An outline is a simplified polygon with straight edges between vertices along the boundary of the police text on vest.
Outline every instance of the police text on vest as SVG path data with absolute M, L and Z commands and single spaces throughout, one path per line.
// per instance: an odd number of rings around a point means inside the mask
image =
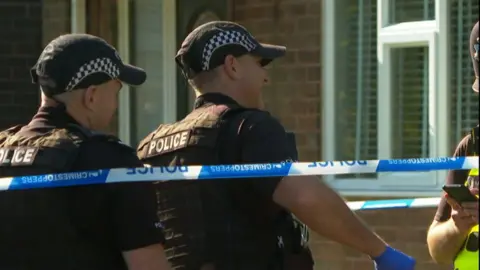
M 150 141 L 148 151 L 146 156 L 150 157 L 151 156 L 159 155 L 165 153 L 170 152 L 186 147 L 189 141 L 190 131 L 181 131 L 176 133 L 162 137 L 156 138 Z
M 19 166 L 30 165 L 34 162 L 38 149 L 33 147 L 17 147 L 13 148 L 0 148 L 0 166 Z

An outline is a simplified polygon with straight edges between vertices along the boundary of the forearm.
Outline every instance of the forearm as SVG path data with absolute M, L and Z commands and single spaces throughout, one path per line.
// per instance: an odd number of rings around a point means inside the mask
M 298 192 L 303 194 L 297 196 L 301 202 L 292 203 L 294 209 L 288 209 L 291 211 L 310 228 L 319 234 L 339 243 L 343 244 L 370 256 L 374 257 L 378 256 L 385 250 L 386 244 L 375 234 L 351 211 L 343 200 L 338 194 L 316 178 L 312 176 L 312 179 L 294 179 L 291 181 L 301 181 L 303 186 L 302 190 Z
M 162 245 L 156 244 L 130 251 L 123 252 L 123 256 L 129 270 L 170 270 L 171 267 L 167 259 Z
M 461 248 L 467 236 L 467 233 L 461 233 L 455 226 L 452 219 L 441 223 L 434 223 L 430 228 L 427 237 L 427 242 L 430 254 L 434 261 L 440 264 L 451 264 L 454 260 L 457 254 Z

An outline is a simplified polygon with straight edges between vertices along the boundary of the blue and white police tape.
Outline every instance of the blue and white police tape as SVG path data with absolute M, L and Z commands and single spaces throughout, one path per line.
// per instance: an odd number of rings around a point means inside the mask
M 125 168 L 106 169 L 90 171 L 64 173 L 0 178 L 0 190 L 8 190 L 31 189 L 112 183 L 124 182 L 190 180 L 207 180 L 211 179 L 244 178 L 275 177 L 311 175 L 330 175 L 364 173 L 395 172 L 429 171 L 446 170 L 465 170 L 478 168 L 478 157 L 441 157 L 439 158 L 423 158 L 380 160 L 331 161 L 253 164 L 197 166 L 157 167 Z
M 347 204 L 351 210 L 377 210 L 381 209 L 404 208 L 414 208 L 433 207 L 438 205 L 441 199 L 440 197 L 431 197 L 427 198 L 421 198 L 403 199 L 381 200 L 361 201 L 347 202 Z

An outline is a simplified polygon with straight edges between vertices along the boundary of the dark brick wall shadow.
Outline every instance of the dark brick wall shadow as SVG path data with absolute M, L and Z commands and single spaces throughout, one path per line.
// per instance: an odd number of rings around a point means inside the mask
M 31 82 L 29 70 L 35 63 L 39 54 L 42 50 L 42 0 L 2 0 L 0 3 L 0 129 L 4 129 L 10 126 L 28 122 L 32 115 L 37 109 L 39 102 L 39 93 L 37 88 Z

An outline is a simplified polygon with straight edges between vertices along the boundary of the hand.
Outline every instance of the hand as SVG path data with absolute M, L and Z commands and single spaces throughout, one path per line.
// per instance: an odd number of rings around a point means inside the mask
M 415 270 L 416 261 L 415 259 L 405 254 L 388 246 L 384 253 L 383 253 L 378 257 L 374 258 L 375 270 Z
M 478 225 L 479 223 L 479 202 L 477 199 L 477 202 L 463 203 L 462 202 L 461 206 L 464 210 L 466 212 L 471 216 L 473 220 L 475 225 Z M 477 188 L 475 189 L 471 189 L 471 193 L 474 195 L 478 195 L 478 190 Z
M 465 233 L 469 231 L 473 226 L 478 225 L 479 219 L 479 202 L 471 202 L 459 204 L 457 201 L 447 195 L 446 194 L 446 199 L 448 203 L 452 208 L 451 217 L 454 223 L 457 228 L 461 233 Z M 478 188 L 471 191 L 474 195 L 478 194 Z

